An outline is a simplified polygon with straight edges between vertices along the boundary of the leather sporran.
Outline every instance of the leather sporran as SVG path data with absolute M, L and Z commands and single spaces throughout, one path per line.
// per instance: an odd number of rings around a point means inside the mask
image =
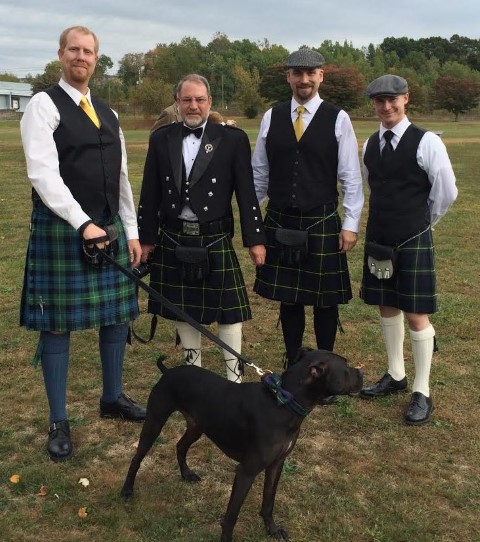
M 384 245 L 374 242 L 365 242 L 365 251 L 367 255 L 367 261 L 369 270 L 377 279 L 384 280 L 390 279 L 394 274 L 398 257 L 398 253 L 395 247 Z
M 277 228 L 275 231 L 275 239 L 279 252 L 279 260 L 281 264 L 292 266 L 299 265 L 308 255 L 308 231 L 283 228 Z
M 195 285 L 200 283 L 206 279 L 209 275 L 210 271 L 209 252 L 208 247 L 191 247 L 179 245 L 175 247 L 175 256 L 182 281 L 190 285 Z

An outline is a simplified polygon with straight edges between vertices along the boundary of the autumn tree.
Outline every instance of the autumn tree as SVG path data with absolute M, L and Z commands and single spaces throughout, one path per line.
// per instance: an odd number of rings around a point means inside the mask
M 247 118 L 255 118 L 259 112 L 264 110 L 266 107 L 265 101 L 261 96 L 259 91 L 260 77 L 258 71 L 254 68 L 251 73 L 239 66 L 236 66 L 234 73 L 235 83 L 236 89 L 235 98 Z
M 435 82 L 433 88 L 433 100 L 436 107 L 447 110 L 455 115 L 455 121 L 458 121 L 458 116 L 473 109 L 478 105 L 480 98 L 480 84 L 473 80 L 456 78 L 451 76 L 444 76 L 438 78 Z
M 31 80 L 33 94 L 43 91 L 55 85 L 59 82 L 61 75 L 61 66 L 59 60 L 54 60 L 46 65 L 43 73 L 36 76 Z
M 341 107 L 347 111 L 349 111 L 358 106 L 364 101 L 364 96 L 365 82 L 363 77 L 356 68 L 343 68 L 332 65 L 326 65 L 324 72 L 324 80 L 320 88 L 320 93 L 323 98 Z

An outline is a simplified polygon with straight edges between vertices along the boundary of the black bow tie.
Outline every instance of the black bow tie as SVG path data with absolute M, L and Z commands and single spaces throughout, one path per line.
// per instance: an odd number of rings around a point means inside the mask
M 192 129 L 184 125 L 182 127 L 182 137 L 184 138 L 188 136 L 189 135 L 193 134 L 199 139 L 202 137 L 203 129 L 202 127 L 197 127 L 199 128 Z

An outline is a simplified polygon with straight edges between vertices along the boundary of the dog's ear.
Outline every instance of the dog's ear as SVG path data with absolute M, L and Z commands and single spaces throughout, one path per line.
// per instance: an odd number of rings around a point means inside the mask
M 313 349 L 308 347 L 300 347 L 298 350 L 296 355 L 293 361 L 293 365 L 294 364 L 299 361 L 309 352 L 313 351 Z

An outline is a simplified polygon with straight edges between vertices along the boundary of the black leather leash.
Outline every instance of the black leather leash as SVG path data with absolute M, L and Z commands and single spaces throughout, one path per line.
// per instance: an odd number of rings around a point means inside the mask
M 161 294 L 148 285 L 139 278 L 130 270 L 121 265 L 105 251 L 97 247 L 97 249 L 108 262 L 112 264 L 120 271 L 129 278 L 139 287 L 145 291 L 157 301 L 163 305 L 180 319 L 188 323 L 203 335 L 222 348 L 227 351 L 238 359 L 240 363 L 254 368 L 259 375 L 263 376 L 266 372 L 269 373 L 272 371 L 265 371 L 258 367 L 252 362 L 237 352 L 209 330 L 189 315 L 183 311 Z

